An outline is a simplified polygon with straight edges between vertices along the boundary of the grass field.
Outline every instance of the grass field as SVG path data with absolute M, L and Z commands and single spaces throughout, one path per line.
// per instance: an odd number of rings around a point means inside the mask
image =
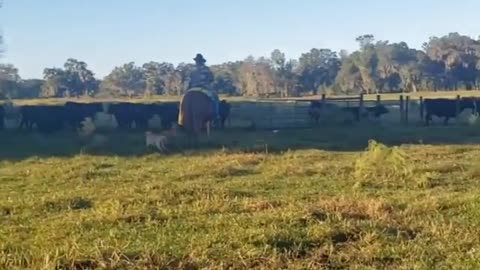
M 93 146 L 69 133 L 46 136 L 8 131 L 0 134 L 0 269 L 334 269 L 480 269 L 480 160 L 480 129 L 473 127 L 387 128 L 372 125 L 271 132 L 226 131 L 215 135 L 202 149 L 192 151 L 185 148 L 181 137 L 170 146 L 171 153 L 163 155 L 146 151 L 142 135 L 133 133 L 110 133 L 107 145 Z M 369 149 L 365 150 L 371 138 L 382 144 L 371 143 Z

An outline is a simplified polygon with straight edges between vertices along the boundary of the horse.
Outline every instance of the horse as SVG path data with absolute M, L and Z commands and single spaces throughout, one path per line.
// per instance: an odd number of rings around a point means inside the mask
M 206 128 L 207 137 L 210 137 L 210 128 L 215 118 L 215 105 L 212 99 L 206 94 L 200 90 L 188 90 L 183 96 L 181 100 L 179 114 L 178 124 L 183 127 L 190 139 L 193 145 L 197 146 L 199 136 L 203 128 Z

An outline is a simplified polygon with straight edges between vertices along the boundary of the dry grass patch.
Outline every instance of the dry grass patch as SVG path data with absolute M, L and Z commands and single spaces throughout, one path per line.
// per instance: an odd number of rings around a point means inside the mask
M 225 178 L 243 176 L 256 173 L 256 166 L 264 161 L 265 156 L 261 154 L 240 154 L 220 152 L 221 153 L 213 153 L 212 155 L 194 158 L 193 160 L 186 157 L 185 160 L 185 166 L 180 168 L 180 180 L 188 179 L 187 180 L 211 176 L 213 178 Z
M 0 136 L 10 142 L 25 142 L 24 149 L 2 150 L 0 168 L 0 269 L 192 269 L 479 269 L 480 218 L 479 187 L 475 170 L 478 147 L 447 145 L 414 145 L 391 147 L 388 142 L 391 130 L 373 131 L 351 126 L 333 131 L 325 129 L 298 131 L 297 141 L 292 142 L 293 134 L 281 131 L 265 143 L 276 151 L 253 153 L 240 149 L 195 151 L 166 155 L 142 153 L 141 136 L 134 134 L 116 134 L 111 145 L 119 145 L 120 152 L 97 155 L 79 155 L 60 151 L 51 151 L 50 146 L 61 150 L 70 147 L 71 140 L 62 134 L 40 140 L 34 135 L 20 138 L 0 132 Z M 399 134 L 403 137 L 420 137 L 431 131 L 410 126 Z M 434 135 L 440 137 L 464 136 L 455 129 L 438 129 Z M 378 142 L 362 153 L 368 138 L 376 138 Z M 358 134 L 353 141 L 346 141 L 342 134 Z M 44 150 L 38 156 L 30 157 L 32 146 L 37 151 Z M 39 148 L 38 142 L 50 140 L 45 148 Z M 224 141 L 231 141 L 227 130 Z M 362 183 L 361 188 L 353 187 L 356 182 Z M 258 134 L 251 132 L 247 135 L 253 138 Z M 402 141 L 397 136 L 389 141 Z M 7 156 L 5 151 L 17 154 Z M 243 135 L 235 134 L 237 140 Z
M 348 198 L 341 196 L 343 197 L 338 197 L 326 199 L 322 199 L 315 203 L 312 210 L 310 212 L 313 219 L 323 221 L 329 217 L 335 217 L 345 219 L 363 220 L 370 219 L 381 221 L 391 221 L 394 217 L 394 207 L 382 199 L 374 199 Z

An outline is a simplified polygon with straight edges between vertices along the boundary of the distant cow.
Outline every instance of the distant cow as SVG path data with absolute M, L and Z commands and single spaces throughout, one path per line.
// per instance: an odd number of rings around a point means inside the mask
M 350 107 L 342 108 L 342 112 L 343 111 L 347 113 L 353 114 L 358 120 L 364 118 L 368 118 L 371 116 L 375 117 L 373 118 L 378 118 L 383 115 L 389 113 L 389 110 L 383 105 L 375 105 L 377 106 L 370 107 L 366 107 L 362 108 L 365 110 L 361 111 L 359 106 L 355 107 Z
M 219 117 L 220 115 L 219 123 L 219 127 L 222 129 L 226 128 L 225 127 L 225 122 L 228 117 L 229 117 L 231 109 L 231 106 L 226 100 L 222 100 L 219 104 Z
M 178 119 L 179 109 L 179 102 L 167 102 L 163 103 L 157 104 L 152 104 L 153 108 L 152 109 L 153 114 L 154 114 L 158 115 L 161 119 L 161 124 L 163 129 L 169 130 L 172 128 L 173 124 L 176 124 Z
M 143 130 L 147 129 L 149 120 L 155 115 L 157 115 L 161 118 L 162 128 L 169 129 L 178 117 L 178 104 L 176 103 L 143 104 L 129 103 L 124 102 L 122 103 L 111 104 L 107 113 L 114 115 L 117 121 L 119 128 L 125 130 L 131 129 L 134 122 L 137 129 Z
M 21 122 L 19 128 L 25 128 L 31 131 L 35 125 L 38 130 L 43 133 L 49 133 L 61 130 L 63 128 L 64 120 L 64 106 L 35 105 L 37 106 L 23 106 L 20 108 L 21 118 Z
M 438 99 L 424 99 L 425 119 L 425 124 L 429 125 L 432 120 L 432 116 L 440 117 L 444 117 L 444 125 L 448 125 L 448 119 L 457 117 L 457 101 L 452 99 L 447 99 L 442 98 Z M 472 109 L 472 113 L 475 109 L 476 105 L 474 100 L 465 98 L 459 101 L 459 113 L 461 113 L 466 109 Z
M 322 108 L 322 103 L 318 101 L 312 101 L 308 109 L 308 114 L 309 116 L 312 120 L 313 121 L 318 124 L 319 122 L 320 117 Z
M 133 122 L 134 122 L 134 118 L 133 113 L 131 107 L 131 103 L 122 102 L 120 103 L 110 104 L 108 111 L 108 113 L 113 115 L 116 118 L 118 126 L 121 129 L 130 129 Z
M 81 126 L 81 122 L 85 120 L 87 117 L 94 118 L 95 114 L 103 111 L 103 107 L 102 103 L 84 103 L 70 102 L 66 102 L 64 108 L 65 106 L 65 120 L 69 126 L 75 129 L 79 128 Z
M 3 130 L 4 129 L 4 125 L 5 111 L 4 107 L 0 105 L 0 130 Z

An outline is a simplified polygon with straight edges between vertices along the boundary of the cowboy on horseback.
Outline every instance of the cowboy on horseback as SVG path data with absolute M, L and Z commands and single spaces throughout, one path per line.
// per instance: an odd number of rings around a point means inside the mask
M 219 114 L 219 99 L 217 93 L 212 89 L 212 85 L 214 81 L 214 76 L 210 69 L 205 65 L 206 61 L 202 54 L 197 54 L 193 60 L 195 61 L 195 68 L 190 76 L 190 80 L 188 84 L 188 91 L 192 90 L 196 88 L 199 88 L 212 99 L 215 105 L 215 115 L 218 120 Z

